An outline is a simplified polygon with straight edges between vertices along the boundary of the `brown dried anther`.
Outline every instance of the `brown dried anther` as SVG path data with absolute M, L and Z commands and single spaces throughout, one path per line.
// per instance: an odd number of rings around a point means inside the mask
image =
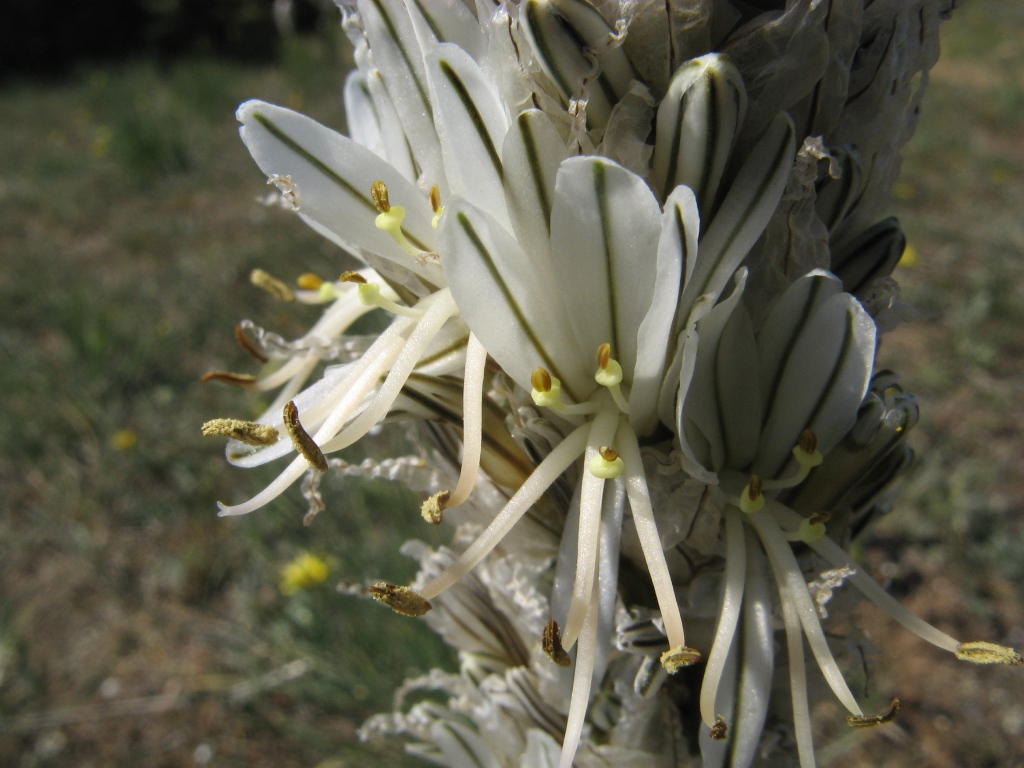
M 293 445 L 312 467 L 322 472 L 326 472 L 328 468 L 328 463 L 320 448 L 313 439 L 305 430 L 300 421 L 297 407 L 293 401 L 289 401 L 284 407 L 283 418 L 284 425 Z
M 395 585 L 381 582 L 373 585 L 368 588 L 370 596 L 389 607 L 396 612 L 405 616 L 416 617 L 425 615 L 433 607 L 426 599 L 408 587 Z
M 900 709 L 900 700 L 894 697 L 888 710 L 882 714 L 870 716 L 869 715 L 847 716 L 847 724 L 852 727 L 871 727 L 892 722 L 896 717 Z
M 558 624 L 554 619 L 550 619 L 544 628 L 542 635 L 542 648 L 545 654 L 556 664 L 563 667 L 571 666 L 572 661 L 568 654 L 564 649 L 561 642 L 560 631 Z
M 711 726 L 709 735 L 712 740 L 721 741 L 726 740 L 728 733 L 728 727 L 725 720 L 721 715 L 717 715 L 714 724 Z
M 245 388 L 251 387 L 258 380 L 255 376 L 247 374 L 240 374 L 223 371 L 212 371 L 202 375 L 200 380 L 204 383 L 214 381 L 233 385 Z
M 698 663 L 702 658 L 700 652 L 695 649 L 684 646 L 670 649 L 661 654 L 660 660 L 662 665 L 669 674 L 674 674 L 683 668 Z

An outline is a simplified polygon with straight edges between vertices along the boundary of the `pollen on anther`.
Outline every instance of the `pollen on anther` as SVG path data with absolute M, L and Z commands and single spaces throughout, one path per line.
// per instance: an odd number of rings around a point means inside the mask
M 710 730 L 709 735 L 712 740 L 721 741 L 726 740 L 728 732 L 728 728 L 724 717 L 720 715 L 716 715 L 715 721 Z
M 324 282 L 323 279 L 314 273 L 304 273 L 297 278 L 297 283 L 298 287 L 304 290 L 318 290 Z
M 425 615 L 432 607 L 431 603 L 408 587 L 381 582 L 368 587 L 368 591 L 371 597 L 386 605 L 399 614 L 411 617 L 417 617 Z
M 375 180 L 371 186 L 371 198 L 376 208 L 379 213 L 388 213 L 391 207 L 386 184 L 381 180 Z
M 225 436 L 253 446 L 267 446 L 277 442 L 278 432 L 273 426 L 235 419 L 220 418 L 207 421 L 202 425 L 201 432 L 203 436 Z
M 670 674 L 675 674 L 682 668 L 698 663 L 702 659 L 702 655 L 696 649 L 684 646 L 681 646 L 676 648 L 672 648 L 662 653 L 660 657 L 660 661 L 665 670 Z
M 294 301 L 295 296 L 291 289 L 282 281 L 261 269 L 254 269 L 250 274 L 250 280 L 253 285 L 267 292 L 280 300 L 288 302 Z
M 442 521 L 442 513 L 451 497 L 451 491 L 443 490 L 431 496 L 422 503 L 421 508 L 421 516 L 428 522 L 434 525 L 439 525 Z
M 889 707 L 885 712 L 878 715 L 856 715 L 847 717 L 847 722 L 850 727 L 869 727 L 888 723 L 893 721 L 900 710 L 900 700 L 894 697 Z
M 973 641 L 960 644 L 956 650 L 956 658 L 978 664 L 1003 664 L 1011 666 L 1021 666 L 1024 662 L 1021 655 L 1011 648 L 984 641 Z

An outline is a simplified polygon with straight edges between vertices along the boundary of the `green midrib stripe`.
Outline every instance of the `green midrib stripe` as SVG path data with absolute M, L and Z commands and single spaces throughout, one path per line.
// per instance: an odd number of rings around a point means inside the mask
M 501 161 L 482 116 L 476 106 L 464 83 L 448 62 L 440 59 L 439 65 L 444 75 L 455 91 L 474 127 L 480 140 L 484 147 L 499 178 L 503 180 L 503 169 Z
M 264 114 L 254 111 L 253 116 L 261 125 L 279 141 L 302 158 L 330 180 L 336 184 L 370 211 L 375 218 L 378 212 L 372 200 L 360 193 L 356 188 L 276 125 Z M 430 251 L 428 247 L 403 227 L 402 232 L 413 245 L 423 251 Z

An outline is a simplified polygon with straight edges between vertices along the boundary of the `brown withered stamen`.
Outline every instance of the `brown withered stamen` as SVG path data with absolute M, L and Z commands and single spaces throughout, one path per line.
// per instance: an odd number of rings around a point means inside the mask
M 1021 655 L 1011 648 L 984 641 L 973 641 L 959 644 L 955 653 L 958 659 L 978 664 L 1003 664 L 1011 666 L 1021 666 L 1024 662 Z
M 900 700 L 894 697 L 889 707 L 884 713 L 877 715 L 870 715 L 848 716 L 847 721 L 848 725 L 852 727 L 871 727 L 892 722 L 896 717 L 900 709 Z
M 391 207 L 389 200 L 388 191 L 385 183 L 381 180 L 377 180 L 372 183 L 371 188 L 371 197 L 374 204 L 379 213 L 385 213 L 389 212 Z
M 421 516 L 428 522 L 435 525 L 439 525 L 442 521 L 442 514 L 451 496 L 451 491 L 443 490 L 431 496 L 424 501 L 421 506 Z
M 605 462 L 614 462 L 619 456 L 615 450 L 608 446 L 601 446 L 599 449 L 599 453 Z
M 559 627 L 556 621 L 552 617 L 545 626 L 542 635 L 542 648 L 545 654 L 556 664 L 563 667 L 571 666 L 572 660 L 562 646 Z
M 203 436 L 225 436 L 253 446 L 265 446 L 274 444 L 277 440 L 279 433 L 273 426 L 252 422 L 227 418 L 219 418 L 205 422 L 202 426 L 201 431 Z
M 831 517 L 830 513 L 826 511 L 816 513 L 812 514 L 808 521 L 810 525 L 824 524 L 830 521 Z
M 818 440 L 814 431 L 808 428 L 801 433 L 798 440 L 798 444 L 803 453 L 812 454 L 817 450 Z
M 432 210 L 435 214 L 438 213 L 441 207 L 441 202 L 440 193 L 438 185 L 435 184 L 430 188 L 429 199 Z
M 369 587 L 368 591 L 371 597 L 389 607 L 397 613 L 411 617 L 417 617 L 425 615 L 432 607 L 428 601 L 408 587 L 380 582 Z
M 720 715 L 716 715 L 715 722 L 711 727 L 709 735 L 711 739 L 721 741 L 727 739 L 728 727 L 724 718 Z
M 598 347 L 597 354 L 597 362 L 600 369 L 604 370 L 607 366 L 611 356 L 611 347 L 609 343 L 603 343 Z
M 342 282 L 357 284 L 361 285 L 367 283 L 367 281 L 360 273 L 353 271 L 345 271 L 339 276 L 339 281 Z
M 748 497 L 751 501 L 755 501 L 762 496 L 763 483 L 763 479 L 757 475 L 752 475 L 748 484 Z
M 296 279 L 297 286 L 304 290 L 319 290 L 324 281 L 320 276 L 314 273 L 304 273 Z
M 285 283 L 261 269 L 254 269 L 249 276 L 252 284 L 272 295 L 280 300 L 288 302 L 294 301 L 294 293 Z
M 695 649 L 688 647 L 682 646 L 677 648 L 667 650 L 661 655 L 660 660 L 662 665 L 669 674 L 674 674 L 683 668 L 698 663 L 702 658 L 700 652 Z
M 214 381 L 229 384 L 246 388 L 252 386 L 257 381 L 256 377 L 248 374 L 240 374 L 223 371 L 212 371 L 202 375 L 200 381 L 204 383 Z
M 305 430 L 300 421 L 297 407 L 293 401 L 289 401 L 285 406 L 283 412 L 284 425 L 293 445 L 312 467 L 325 473 L 328 469 L 328 463 L 320 448 L 313 439 Z
M 264 364 L 269 361 L 269 357 L 264 354 L 260 348 L 255 345 L 253 341 L 249 338 L 241 324 L 239 322 L 235 327 L 234 332 L 237 343 L 252 357 L 259 363 Z

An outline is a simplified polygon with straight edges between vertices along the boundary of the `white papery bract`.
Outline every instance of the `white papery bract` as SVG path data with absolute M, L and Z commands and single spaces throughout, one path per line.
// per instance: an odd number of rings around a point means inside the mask
M 938 0 L 644 3 L 537 0 L 465 3 L 460 0 L 359 0 L 341 5 L 358 67 L 344 85 L 348 138 L 287 109 L 252 101 L 238 108 L 242 137 L 261 169 L 302 219 L 362 264 L 333 282 L 303 275 L 296 299 L 329 306 L 309 334 L 290 343 L 247 322 L 238 327 L 243 346 L 278 366 L 260 380 L 220 373 L 213 377 L 280 393 L 257 425 L 235 422 L 209 431 L 229 435 L 228 460 L 249 467 L 297 453 L 282 474 L 254 499 L 221 510 L 240 515 L 266 504 L 304 475 L 312 514 L 322 506 L 315 488 L 322 468 L 404 479 L 429 494 L 423 516 L 435 524 L 459 505 L 456 547 L 436 552 L 410 544 L 423 569 L 412 588 L 376 583 L 369 592 L 401 613 L 422 616 L 460 652 L 460 674 L 435 673 L 407 685 L 401 696 L 427 688 L 448 695 L 371 720 L 364 733 L 404 733 L 416 754 L 445 766 L 678 766 L 701 760 L 706 767 L 772 764 L 760 735 L 767 722 L 791 735 L 802 768 L 814 765 L 803 641 L 856 726 L 886 721 L 863 715 L 828 646 L 806 573 L 829 565 L 828 590 L 847 580 L 922 638 L 972 661 L 1018 663 L 1014 652 L 984 643 L 961 644 L 903 610 L 848 559 L 843 547 L 882 507 L 879 495 L 908 462 L 907 434 L 917 410 L 890 372 L 873 372 L 877 336 L 899 317 L 898 290 L 889 276 L 904 243 L 897 221 L 878 220 L 921 98 L 915 79 L 935 61 L 935 26 L 948 7 Z M 325 456 L 356 443 L 383 421 L 429 421 L 434 469 L 368 464 L 359 469 Z M 774 711 L 774 633 L 779 622 L 786 632 L 792 719 Z M 348 329 L 370 310 L 394 316 L 381 334 L 356 337 Z M 699 684 L 701 724 L 680 719 L 677 692 Z M 285 298 L 294 292 L 264 275 L 255 281 Z M 701 629 L 692 648 L 684 636 L 684 618 Z M 331 362 L 317 383 L 305 383 L 323 361 Z

